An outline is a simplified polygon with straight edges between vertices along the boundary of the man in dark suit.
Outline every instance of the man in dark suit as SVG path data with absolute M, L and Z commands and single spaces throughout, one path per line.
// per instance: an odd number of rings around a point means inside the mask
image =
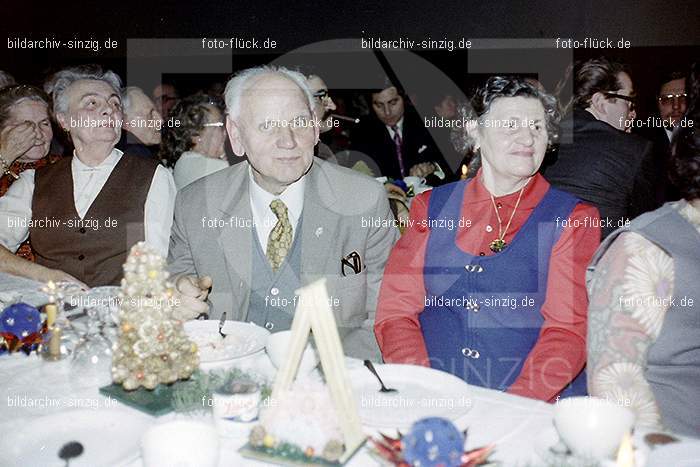
M 439 151 L 416 111 L 411 107 L 406 106 L 405 98 L 395 85 L 391 85 L 383 89 L 371 93 L 372 116 L 364 119 L 352 137 L 352 150 L 366 154 L 373 159 L 382 175 L 394 179 L 400 179 L 409 175 L 423 177 L 429 176 L 438 170 L 437 163 L 444 173 L 450 168 Z
M 654 171 L 652 143 L 641 137 L 623 132 L 634 101 L 633 82 L 622 65 L 600 57 L 578 65 L 575 73 L 573 122 L 569 118 L 562 126 L 562 136 L 573 134 L 573 143 L 562 143 L 549 165 L 542 170 L 546 178 L 552 185 L 569 192 L 598 208 L 601 216 L 601 230 L 603 238 L 632 218 L 656 208 L 655 191 L 657 175 Z
M 654 145 L 654 153 L 657 173 L 662 181 L 657 188 L 657 199 L 660 204 L 666 202 L 680 199 L 680 193 L 670 181 L 668 175 L 668 169 L 671 153 L 671 139 L 686 110 L 686 89 L 684 72 L 674 71 L 664 75 L 660 81 L 659 91 L 656 97 L 660 121 L 656 119 L 649 125 L 640 128 L 639 134 L 652 141 Z

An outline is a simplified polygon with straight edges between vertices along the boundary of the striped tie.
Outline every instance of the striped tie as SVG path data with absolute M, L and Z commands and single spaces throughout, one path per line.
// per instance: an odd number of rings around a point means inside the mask
M 402 156 L 402 140 L 401 136 L 399 132 L 398 126 L 394 125 L 391 128 L 394 133 L 393 141 L 395 146 L 395 150 L 398 161 L 401 174 L 402 178 L 406 175 Z

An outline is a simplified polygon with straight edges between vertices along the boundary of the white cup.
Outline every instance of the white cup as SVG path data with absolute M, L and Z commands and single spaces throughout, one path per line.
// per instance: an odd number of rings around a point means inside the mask
M 197 421 L 187 420 L 177 420 L 152 426 L 143 436 L 141 442 L 142 459 L 144 467 L 217 467 L 219 460 L 219 441 L 217 432 L 213 425 Z
M 554 424 L 562 440 L 569 448 L 576 455 L 597 460 L 609 459 L 614 457 L 625 434 L 630 432 L 635 422 L 635 415 L 631 410 L 610 400 L 586 396 L 561 399 L 556 403 L 554 413 Z
M 425 179 L 425 178 L 414 176 L 407 176 L 403 178 L 403 180 L 407 186 L 414 186 L 414 190 L 415 190 L 420 186 L 424 185 L 426 180 Z
M 289 356 L 289 348 L 291 336 L 291 331 L 287 330 L 274 333 L 269 335 L 266 344 L 266 350 L 269 357 L 275 367 L 279 369 Z M 303 353 L 298 372 L 299 375 L 308 375 L 319 364 L 319 359 L 315 349 L 308 343 Z

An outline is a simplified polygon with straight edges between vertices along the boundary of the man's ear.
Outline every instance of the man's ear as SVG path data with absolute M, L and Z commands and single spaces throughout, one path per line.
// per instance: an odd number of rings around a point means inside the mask
M 231 146 L 235 155 L 239 157 L 245 157 L 245 149 L 243 145 L 242 140 L 241 130 L 231 117 L 227 114 L 226 121 L 226 130 L 228 135 Z
M 320 137 L 320 125 L 313 124 L 314 132 L 314 146 L 319 143 Z M 312 112 L 312 115 L 314 115 L 313 121 L 316 122 L 318 117 L 316 117 L 314 112 Z
M 479 129 L 478 121 L 476 119 L 472 119 L 467 122 L 466 126 L 466 130 L 469 137 L 473 142 L 473 149 L 476 150 L 480 148 L 481 144 L 481 135 Z
M 590 103 L 590 107 L 596 112 L 600 115 L 604 115 L 607 114 L 607 108 L 606 104 L 607 100 L 606 96 L 601 92 L 596 92 L 591 98 Z
M 66 118 L 65 114 L 61 112 L 62 113 L 56 113 L 55 116 L 56 119 L 62 129 L 68 132 L 70 131 L 70 128 L 66 119 Z

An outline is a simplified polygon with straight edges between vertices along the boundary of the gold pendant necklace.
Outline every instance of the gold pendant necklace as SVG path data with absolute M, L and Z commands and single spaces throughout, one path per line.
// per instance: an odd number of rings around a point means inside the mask
M 502 251 L 506 248 L 507 244 L 504 239 L 513 219 L 519 205 L 526 184 L 521 189 L 513 211 L 507 224 L 504 231 L 502 227 L 502 222 L 496 205 L 494 196 L 490 194 L 491 199 L 496 215 L 498 221 L 499 233 L 497 238 L 490 242 L 489 247 L 494 253 L 498 253 Z

